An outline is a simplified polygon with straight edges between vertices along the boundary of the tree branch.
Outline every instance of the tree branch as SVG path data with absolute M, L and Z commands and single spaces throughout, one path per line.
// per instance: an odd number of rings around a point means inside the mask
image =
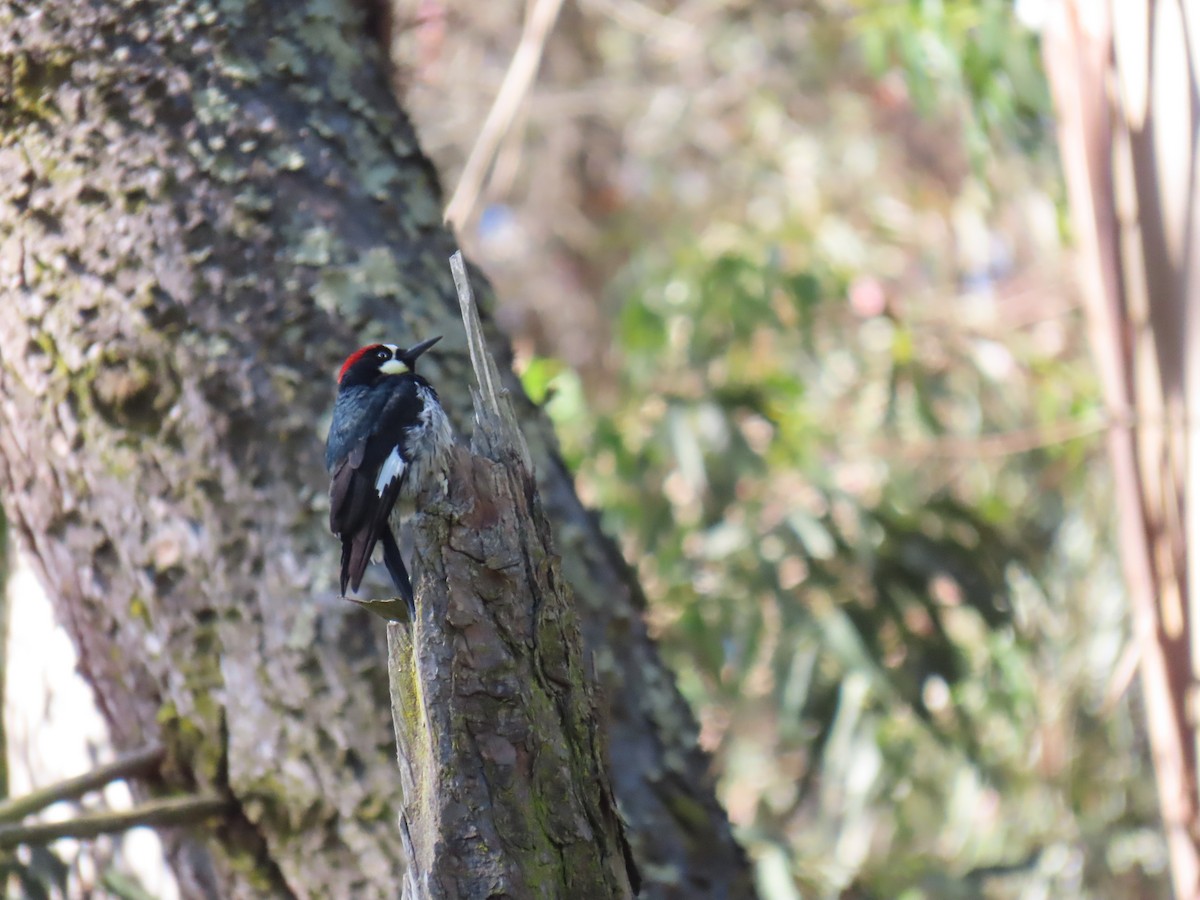
M 126 811 L 111 811 L 81 815 L 65 821 L 0 826 L 0 849 L 7 849 L 20 845 L 41 845 L 63 838 L 87 839 L 103 834 L 122 831 L 141 826 L 162 827 L 194 824 L 224 812 L 232 806 L 230 800 L 221 797 L 200 795 L 168 798 L 151 801 Z
M 546 41 L 557 19 L 563 0 L 533 0 L 518 47 L 465 165 L 458 184 L 446 208 L 445 219 L 453 227 L 460 230 L 465 227 L 482 189 L 497 149 L 529 91 L 540 64 Z
M 574 600 L 562 575 L 530 469 L 523 463 L 523 444 L 489 354 L 480 341 L 477 316 L 459 257 L 453 265 L 481 392 L 477 393 L 472 451 L 460 447 L 448 461 L 446 484 L 427 492 L 414 523 L 417 619 L 412 627 L 394 623 L 388 627 L 392 703 L 404 797 L 401 828 L 409 864 L 404 896 L 428 898 L 479 896 L 626 898 L 635 895 L 639 882 L 610 785 L 594 695 L 587 676 Z
M 110 782 L 157 770 L 163 759 L 165 751 L 161 746 L 153 746 L 118 757 L 113 761 L 77 777 L 64 780 L 0 804 L 0 822 L 13 822 L 57 802 L 76 798 L 90 791 L 100 789 Z

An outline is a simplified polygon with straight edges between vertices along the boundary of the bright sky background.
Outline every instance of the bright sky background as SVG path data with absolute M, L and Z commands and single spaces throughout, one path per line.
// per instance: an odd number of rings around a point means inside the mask
M 8 737 L 8 757 L 11 795 L 17 796 L 89 770 L 99 762 L 113 759 L 107 728 L 96 707 L 89 687 L 76 670 L 76 655 L 68 634 L 55 620 L 51 605 L 34 575 L 18 553 L 17 564 L 8 584 L 10 613 L 9 644 L 5 656 L 7 693 L 3 708 Z M 121 844 L 123 860 L 149 894 L 162 900 L 178 900 L 179 890 L 164 862 L 162 845 L 153 829 L 139 828 L 126 833 Z M 54 848 L 65 861 L 77 861 L 78 875 L 90 882 L 95 876 L 88 854 L 81 855 L 78 842 L 61 840 Z M 127 810 L 133 803 L 125 782 L 115 782 L 103 791 L 104 806 Z M 58 803 L 44 812 L 45 819 L 58 820 L 72 815 L 72 806 Z M 94 808 L 97 799 L 94 794 L 84 801 Z M 72 895 L 81 887 L 74 883 Z

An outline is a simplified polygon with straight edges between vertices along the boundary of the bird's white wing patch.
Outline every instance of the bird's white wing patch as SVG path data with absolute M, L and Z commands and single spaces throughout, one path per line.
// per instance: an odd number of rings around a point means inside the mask
M 403 475 L 407 464 L 400 453 L 399 447 L 394 447 L 392 451 L 381 466 L 376 480 L 375 487 L 378 495 L 382 496 L 387 486 Z

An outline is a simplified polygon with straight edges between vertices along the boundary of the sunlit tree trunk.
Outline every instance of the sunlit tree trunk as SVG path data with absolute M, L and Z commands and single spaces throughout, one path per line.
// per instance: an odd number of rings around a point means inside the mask
M 470 373 L 446 261 L 454 242 L 442 226 L 439 187 L 387 85 L 369 15 L 346 0 L 248 0 L 238 3 L 94 0 L 0 0 L 0 493 L 8 518 L 78 647 L 80 663 L 121 751 L 161 740 L 170 750 L 160 781 L 141 790 L 201 790 L 229 796 L 232 810 L 203 840 L 174 840 L 172 858 L 186 896 L 395 897 L 405 856 L 396 820 L 403 806 L 389 703 L 382 624 L 336 598 L 320 445 L 337 361 L 361 341 L 447 335 L 424 367 L 461 427 L 470 413 Z M 649 897 L 747 896 L 748 871 L 714 795 L 691 717 L 644 629 L 641 593 L 620 556 L 576 498 L 547 424 L 512 384 L 565 577 L 573 587 L 589 660 L 599 679 L 614 791 Z
M 1189 590 L 1200 564 L 1200 442 L 1196 441 L 1200 393 L 1200 225 L 1197 155 L 1200 6 L 1187 0 L 1072 0 L 1058 5 L 1044 36 L 1044 55 L 1058 114 L 1060 147 L 1069 192 L 1092 347 L 1111 421 L 1108 439 L 1119 518 L 1117 534 L 1131 601 L 1134 630 L 1140 657 L 1144 701 L 1175 891 L 1180 898 L 1200 897 L 1200 799 L 1197 795 L 1197 680 L 1200 662 L 1197 599 Z

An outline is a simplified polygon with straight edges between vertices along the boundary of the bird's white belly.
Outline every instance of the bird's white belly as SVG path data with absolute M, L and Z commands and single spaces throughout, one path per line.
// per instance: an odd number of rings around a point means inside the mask
M 454 442 L 452 429 L 447 416 L 431 391 L 426 386 L 420 386 L 416 389 L 423 402 L 423 408 L 417 424 L 409 428 L 406 444 L 411 449 L 407 465 L 407 473 L 402 494 L 410 501 L 433 479 L 441 476 L 446 462 L 446 458 Z

